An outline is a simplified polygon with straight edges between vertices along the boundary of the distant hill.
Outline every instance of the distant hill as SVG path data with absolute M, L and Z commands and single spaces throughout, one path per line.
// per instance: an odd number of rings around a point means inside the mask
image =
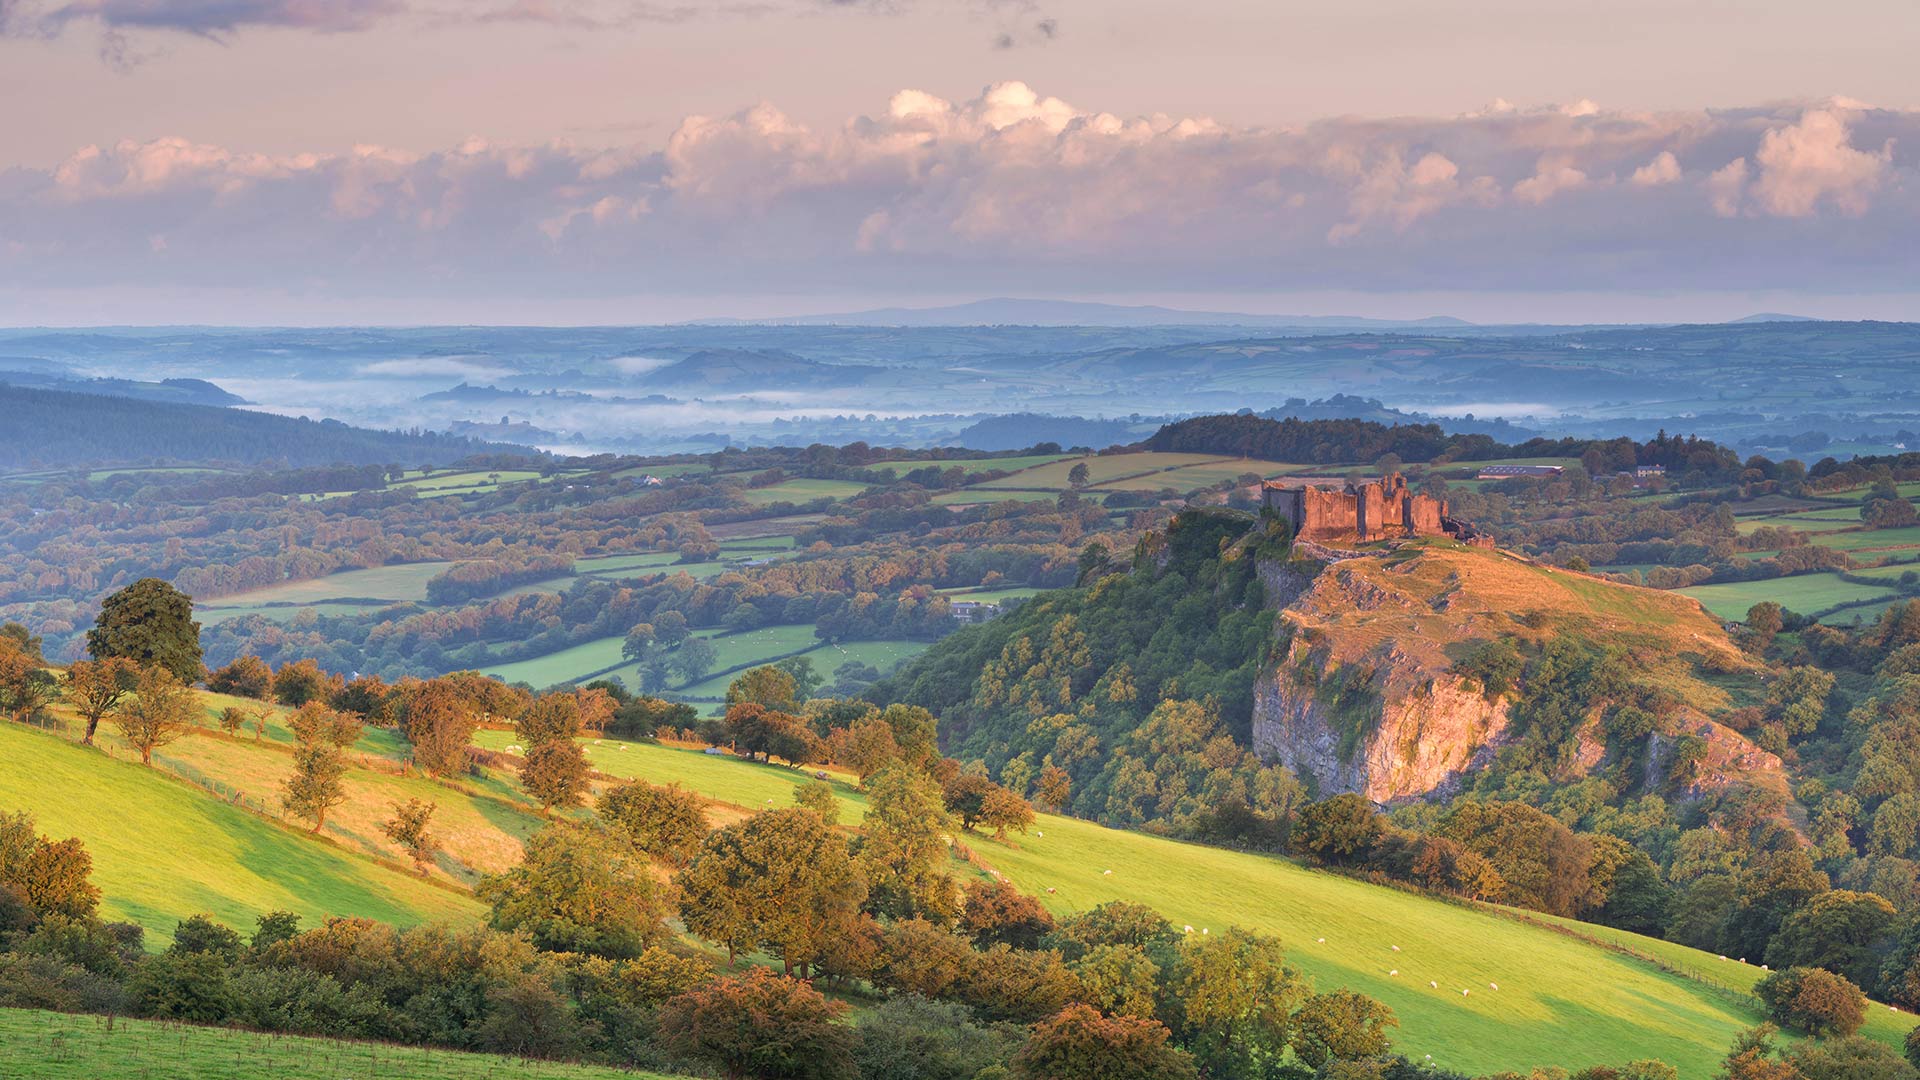
M 22 361 L 29 366 L 21 370 L 6 369 L 11 360 L 0 359 L 0 385 L 133 398 L 143 400 L 214 406 L 247 405 L 246 399 L 228 392 L 208 381 L 195 378 L 170 378 L 152 382 L 113 378 L 87 378 L 64 372 L 55 373 L 46 362 Z
M 527 453 L 526 446 L 483 442 L 430 432 L 374 431 L 326 419 L 315 421 L 237 409 L 0 385 L 0 468 L 41 468 L 140 462 L 251 464 L 281 463 L 294 468 L 338 464 L 446 464 L 477 453 Z
M 1013 414 L 983 418 L 961 430 L 954 440 L 957 445 L 977 450 L 994 451 L 1023 449 L 1044 442 L 1054 442 L 1063 447 L 1083 446 L 1096 449 L 1130 443 L 1145 435 L 1152 425 L 1135 424 L 1125 420 L 1108 420 L 1033 414 Z
M 1817 322 L 1822 320 L 1812 317 L 1780 313 L 1758 313 L 1748 316 L 1727 321 L 1731 325 L 1789 322 Z
M 1346 316 L 1272 315 L 1186 310 L 1150 305 L 1122 305 L 1088 302 L 1009 298 L 995 298 L 948 306 L 917 308 L 895 307 L 845 313 L 805 315 L 764 319 L 708 319 L 696 325 L 854 325 L 877 326 L 1129 326 L 1218 325 L 1270 327 L 1413 328 L 1467 327 L 1473 324 L 1446 316 L 1409 320 L 1388 320 Z
M 860 365 L 834 365 L 806 359 L 787 352 L 770 350 L 714 349 L 697 352 L 681 360 L 646 374 L 640 380 L 651 387 L 669 387 L 693 391 L 704 389 L 757 389 L 810 388 L 859 385 L 881 373 L 881 369 Z

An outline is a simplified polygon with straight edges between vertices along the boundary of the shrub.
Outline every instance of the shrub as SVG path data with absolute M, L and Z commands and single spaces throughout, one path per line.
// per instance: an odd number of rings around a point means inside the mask
M 1792 967 L 1769 975 L 1756 984 L 1755 992 L 1765 1004 L 1770 1017 L 1784 1026 L 1815 1036 L 1848 1036 L 1857 1031 L 1865 1019 L 1866 998 L 1860 989 L 1844 977 L 1816 968 Z
M 661 1040 L 674 1052 L 716 1066 L 726 1077 L 750 1080 L 849 1080 L 856 1075 L 853 1054 L 857 1039 L 856 1031 L 839 1021 L 848 1007 L 830 1000 L 805 983 L 756 967 L 741 976 L 720 979 L 669 1000 L 660 1011 Z
M 855 1054 L 862 1080 L 973 1080 L 987 1068 L 1006 1065 L 1020 1046 L 1022 1033 L 1008 1025 L 978 1025 L 962 1005 L 930 1001 L 916 996 L 906 995 L 891 998 L 860 1016 L 858 1024 L 861 1039 Z
M 1168 1044 L 1169 1030 L 1156 1020 L 1127 1017 L 1107 1017 L 1088 1005 L 1074 1003 L 1047 1020 L 1035 1025 L 1029 1040 L 1013 1061 L 1013 1074 L 1023 1080 L 1191 1080 L 1198 1075 L 1189 1055 Z

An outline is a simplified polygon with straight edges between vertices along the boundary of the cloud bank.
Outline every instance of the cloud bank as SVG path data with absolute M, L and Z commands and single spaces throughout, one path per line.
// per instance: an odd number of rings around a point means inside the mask
M 906 89 L 880 111 L 816 130 L 763 103 L 731 115 L 687 117 L 662 144 L 587 151 L 562 142 L 512 147 L 478 139 L 428 154 L 366 145 L 345 154 L 266 155 L 170 137 L 83 148 L 49 168 L 0 171 L 0 288 L 271 287 L 331 296 L 567 296 L 773 294 L 804 288 L 876 295 L 1353 289 L 1644 290 L 1683 289 L 1912 290 L 1920 288 L 1919 114 L 1838 100 L 1713 111 L 1623 112 L 1592 104 L 1519 110 L 1502 102 L 1472 115 L 1438 118 L 1334 118 L 1295 129 L 1229 127 L 1201 117 L 1120 116 L 1079 107 L 1011 81 L 962 102 Z

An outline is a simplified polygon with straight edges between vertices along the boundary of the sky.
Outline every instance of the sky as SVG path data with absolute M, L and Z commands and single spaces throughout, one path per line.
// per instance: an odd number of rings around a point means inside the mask
M 1480 321 L 1664 321 L 1782 310 L 1844 318 L 1920 318 L 1920 86 L 1910 76 L 1920 31 L 1910 0 L 1607 0 L 1315 0 L 0 0 L 0 323 L 619 323 L 1037 296 L 1298 314 L 1455 315 Z

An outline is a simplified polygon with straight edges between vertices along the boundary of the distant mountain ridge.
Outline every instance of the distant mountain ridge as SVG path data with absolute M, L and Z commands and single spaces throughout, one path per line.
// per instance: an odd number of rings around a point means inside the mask
M 1389 329 L 1466 327 L 1474 324 L 1445 315 L 1412 320 L 1394 320 L 1349 316 L 1276 315 L 1185 310 L 1153 305 L 1121 305 L 1092 302 L 1013 298 L 991 298 L 961 304 L 918 308 L 892 307 L 855 312 L 803 315 L 760 319 L 703 319 L 688 325 L 786 325 L 949 326 L 1128 326 L 1215 325 L 1271 327 L 1336 327 L 1358 329 Z

